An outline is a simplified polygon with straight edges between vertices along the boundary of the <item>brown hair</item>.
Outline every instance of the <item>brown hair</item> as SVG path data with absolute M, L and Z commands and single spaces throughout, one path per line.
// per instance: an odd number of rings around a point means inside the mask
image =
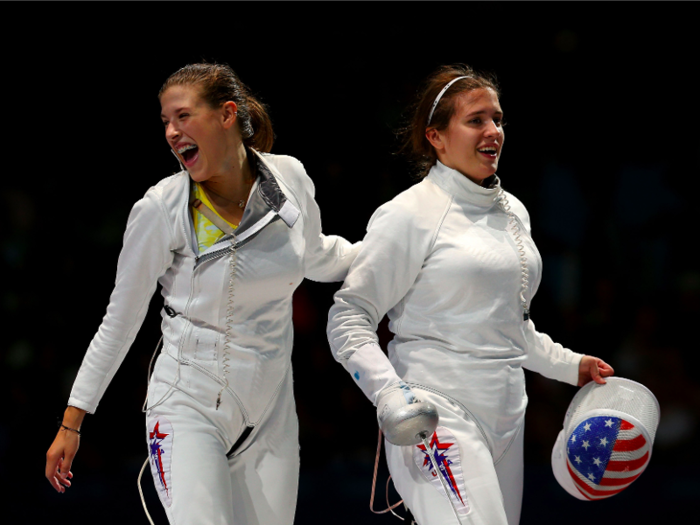
M 270 152 L 274 141 L 274 135 L 270 118 L 267 112 L 267 106 L 258 101 L 250 92 L 247 86 L 241 82 L 229 65 L 205 63 L 188 64 L 169 76 L 158 93 L 159 100 L 170 87 L 181 85 L 188 85 L 197 86 L 200 90 L 200 96 L 213 108 L 220 108 L 226 101 L 233 101 L 237 106 L 237 118 L 244 144 L 261 152 Z
M 408 155 L 417 166 L 420 178 L 425 177 L 437 160 L 437 154 L 425 135 L 427 129 L 432 128 L 443 130 L 447 128 L 455 110 L 455 101 L 458 96 L 464 93 L 483 88 L 491 88 L 500 98 L 500 90 L 494 75 L 481 73 L 464 64 L 454 64 L 440 67 L 428 77 L 418 95 L 417 99 L 409 109 L 410 115 L 408 125 L 399 131 L 402 141 L 401 152 Z M 432 107 L 435 100 L 444 87 L 451 81 L 462 76 L 469 77 L 458 80 L 444 93 L 436 107 L 428 125 L 428 118 Z

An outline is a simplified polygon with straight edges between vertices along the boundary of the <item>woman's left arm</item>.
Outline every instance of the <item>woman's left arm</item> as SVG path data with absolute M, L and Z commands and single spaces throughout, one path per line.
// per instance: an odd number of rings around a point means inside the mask
M 361 245 L 361 240 L 353 244 L 342 237 L 335 235 L 323 235 L 322 230 L 320 210 L 315 198 L 315 186 L 304 170 L 300 162 L 298 167 L 301 171 L 300 181 L 302 185 L 302 208 L 301 212 L 304 220 L 304 233 L 306 248 L 304 257 L 305 269 L 305 277 L 318 282 L 334 282 L 344 280 L 351 265 L 358 253 Z
M 541 374 L 546 377 L 568 383 L 572 385 L 583 386 L 592 380 L 601 384 L 605 383 L 604 377 L 612 376 L 614 372 L 612 367 L 599 358 L 574 352 L 553 341 L 548 335 L 536 331 L 534 324 L 530 319 L 525 331 L 527 346 L 526 360 L 523 364 L 524 368 Z
M 525 332 L 527 345 L 527 355 L 523 367 L 541 374 L 546 377 L 579 386 L 583 386 L 592 380 L 600 384 L 605 384 L 604 378 L 613 375 L 614 370 L 601 359 L 595 357 L 574 352 L 553 341 L 548 335 L 536 331 L 534 323 L 529 319 Z M 529 214 L 523 203 L 511 194 L 510 199 L 513 210 L 520 219 L 529 234 L 531 234 L 531 226 Z

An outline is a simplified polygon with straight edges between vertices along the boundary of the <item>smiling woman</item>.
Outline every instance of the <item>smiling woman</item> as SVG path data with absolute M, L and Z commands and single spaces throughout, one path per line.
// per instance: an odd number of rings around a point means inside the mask
M 477 525 L 518 525 L 523 487 L 523 425 L 527 399 L 523 367 L 569 384 L 602 383 L 614 370 L 600 359 L 572 352 L 536 329 L 530 317 L 530 306 L 541 279 L 542 261 L 530 233 L 529 213 L 518 199 L 503 189 L 496 172 L 504 141 L 503 114 L 495 80 L 462 65 L 443 67 L 428 79 L 405 132 L 405 149 L 417 162 L 422 180 L 381 207 L 373 214 L 361 249 L 330 311 L 327 333 L 335 358 L 341 362 L 376 408 L 379 425 L 385 436 L 388 466 L 397 490 L 420 525 L 442 525 L 462 522 Z M 379 346 L 376 328 L 386 313 L 394 337 L 388 346 L 388 358 Z
M 127 225 L 114 288 L 106 314 L 86 354 L 73 387 L 59 432 L 47 453 L 46 476 L 57 492 L 64 492 L 74 478 L 70 468 L 79 445 L 81 424 L 86 413 L 93 413 L 138 332 L 158 282 L 165 302 L 162 314 L 163 345 L 154 366 L 144 410 L 146 414 L 146 438 L 152 475 L 170 523 L 179 525 L 269 523 L 292 525 L 295 513 L 299 467 L 298 425 L 292 389 L 292 294 L 304 278 L 325 282 L 342 280 L 360 247 L 340 237 L 323 235 L 312 182 L 298 159 L 269 153 L 273 138 L 271 122 L 264 108 L 226 65 L 193 63 L 172 74 L 159 93 L 166 141 L 184 167 L 180 172 L 162 180 L 134 205 Z

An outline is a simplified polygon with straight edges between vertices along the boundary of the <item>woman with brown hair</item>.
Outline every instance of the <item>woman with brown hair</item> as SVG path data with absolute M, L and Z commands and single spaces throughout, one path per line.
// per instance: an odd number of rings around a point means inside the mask
M 477 525 L 517 525 L 520 515 L 523 478 L 523 423 L 527 401 L 523 367 L 576 386 L 593 380 L 601 384 L 614 370 L 600 359 L 572 352 L 536 330 L 530 315 L 530 305 L 541 279 L 542 261 L 531 236 L 529 215 L 521 202 L 503 189 L 496 172 L 504 141 L 503 116 L 496 80 L 464 65 L 444 66 L 429 78 L 416 105 L 406 135 L 406 149 L 418 159 L 422 180 L 378 209 L 370 219 L 363 245 L 329 313 L 328 336 L 335 358 L 343 364 L 369 399 L 377 406 L 379 426 L 385 433 L 388 466 L 396 488 L 419 525 L 466 523 Z M 419 401 L 436 406 L 440 424 L 426 436 L 428 442 L 404 446 L 388 440 L 398 435 L 397 424 L 406 425 L 407 408 Z M 386 313 L 393 336 L 386 355 L 378 345 L 377 326 Z M 415 411 L 415 417 L 424 417 L 427 412 Z M 416 434 L 415 424 L 404 427 Z
M 269 153 L 273 141 L 272 126 L 266 111 L 227 65 L 191 64 L 169 76 L 159 93 L 166 139 L 184 170 L 160 181 L 135 204 L 129 217 L 114 288 L 106 315 L 83 360 L 57 435 L 47 454 L 46 477 L 59 493 L 72 484 L 70 468 L 79 445 L 81 423 L 86 413 L 92 414 L 140 328 L 157 283 L 161 284 L 165 305 L 162 314 L 163 346 L 154 366 L 145 406 L 150 464 L 154 480 L 170 524 L 292 524 L 296 502 L 299 464 L 298 426 L 292 389 L 292 294 L 304 278 L 325 282 L 343 280 L 359 246 L 339 237 L 323 235 L 313 184 L 298 159 Z

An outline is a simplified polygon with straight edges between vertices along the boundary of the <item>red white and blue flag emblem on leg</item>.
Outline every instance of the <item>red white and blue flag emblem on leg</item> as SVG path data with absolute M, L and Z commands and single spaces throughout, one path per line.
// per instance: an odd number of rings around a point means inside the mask
M 440 469 L 448 483 L 451 499 L 460 515 L 467 515 L 470 510 L 469 502 L 466 494 L 459 447 L 456 439 L 450 431 L 443 427 L 438 427 L 428 441 L 430 447 L 430 451 L 422 444 L 416 445 L 414 452 L 414 460 L 426 479 L 445 497 L 445 491 L 436 468 Z
M 639 427 L 620 417 L 608 416 L 597 416 L 588 418 L 579 424 L 570 435 L 567 442 L 567 467 L 578 490 L 589 500 L 604 499 L 620 492 L 639 477 L 649 463 L 651 444 Z
M 169 421 L 161 417 L 150 419 L 148 425 L 148 441 L 151 471 L 154 478 L 155 485 L 164 504 L 169 507 L 172 503 L 171 494 L 172 489 L 171 482 L 171 457 L 173 438 L 173 430 Z

